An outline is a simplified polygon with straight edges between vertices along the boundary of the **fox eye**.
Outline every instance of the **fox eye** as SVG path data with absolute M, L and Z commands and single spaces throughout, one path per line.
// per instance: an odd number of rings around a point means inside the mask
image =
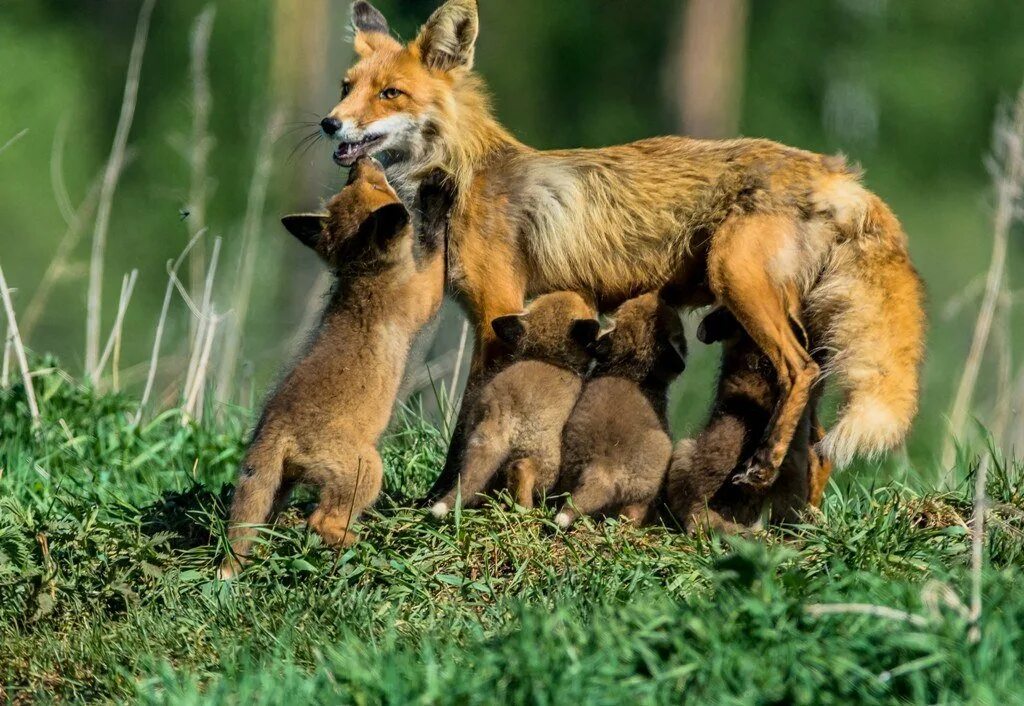
M 351 91 L 351 81 L 345 80 L 342 85 L 341 92 L 341 97 L 342 99 L 346 98 Z
M 402 91 L 394 87 L 388 87 L 383 90 L 379 93 L 380 98 L 387 100 L 393 99 L 403 94 Z

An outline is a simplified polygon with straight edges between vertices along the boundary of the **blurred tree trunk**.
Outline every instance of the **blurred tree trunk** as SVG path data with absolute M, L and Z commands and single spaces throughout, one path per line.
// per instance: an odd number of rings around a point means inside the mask
M 737 135 L 742 97 L 748 12 L 748 0 L 689 0 L 681 11 L 675 48 L 669 58 L 668 72 L 670 93 L 678 114 L 683 132 L 694 137 L 725 137 Z

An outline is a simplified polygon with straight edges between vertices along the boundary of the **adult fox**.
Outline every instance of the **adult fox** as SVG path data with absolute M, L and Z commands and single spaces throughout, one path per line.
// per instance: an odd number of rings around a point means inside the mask
M 409 203 L 419 178 L 433 167 L 449 172 L 458 194 L 449 222 L 449 285 L 462 297 L 477 328 L 473 372 L 479 377 L 502 352 L 489 321 L 522 310 L 525 297 L 566 288 L 592 296 L 603 311 L 638 293 L 659 289 L 681 307 L 718 302 L 726 306 L 763 350 L 779 374 L 781 395 L 763 442 L 748 463 L 746 478 L 751 485 L 766 485 L 775 477 L 815 382 L 825 373 L 836 377 L 846 396 L 837 421 L 819 447 L 841 467 L 856 454 L 871 456 L 901 443 L 916 412 L 924 330 L 921 283 L 909 260 L 905 233 L 888 207 L 860 184 L 859 174 L 839 157 L 823 156 L 760 139 L 706 140 L 666 136 L 608 148 L 538 151 L 519 142 L 493 117 L 483 83 L 472 71 L 478 20 L 476 0 L 450 0 L 432 14 L 413 41 L 404 45 L 392 37 L 385 16 L 363 0 L 353 4 L 354 47 L 359 60 L 345 74 L 340 101 L 320 124 L 325 133 L 339 142 L 333 157 L 343 167 L 366 153 L 388 153 L 388 178 Z M 813 361 L 807 347 L 829 352 L 824 371 Z M 808 333 L 803 341 L 793 330 L 793 322 Z

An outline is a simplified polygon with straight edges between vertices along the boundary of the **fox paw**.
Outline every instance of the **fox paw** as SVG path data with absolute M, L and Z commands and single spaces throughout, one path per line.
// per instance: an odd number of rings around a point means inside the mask
M 734 476 L 733 483 L 752 491 L 765 491 L 773 485 L 779 476 L 779 470 L 755 458 L 748 461 L 741 472 Z

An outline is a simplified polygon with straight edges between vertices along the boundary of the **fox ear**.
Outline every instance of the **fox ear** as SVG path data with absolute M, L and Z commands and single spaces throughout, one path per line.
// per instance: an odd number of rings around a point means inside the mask
M 523 323 L 521 315 L 507 315 L 495 318 L 491 322 L 491 326 L 498 338 L 508 345 L 515 347 L 522 338 L 525 333 L 525 326 Z
M 476 0 L 449 0 L 430 16 L 420 31 L 416 43 L 420 50 L 424 64 L 431 68 L 443 71 L 450 71 L 457 68 L 471 69 L 474 61 L 474 47 L 479 28 L 477 4 Z
M 740 333 L 740 325 L 731 312 L 725 306 L 719 306 L 706 315 L 699 325 L 696 334 L 698 340 L 705 344 L 709 344 L 731 338 Z
M 570 330 L 570 334 L 573 340 L 579 345 L 586 348 L 595 342 L 600 329 L 600 323 L 595 319 L 578 319 L 573 322 Z
M 390 34 L 390 29 L 387 21 L 383 14 L 372 5 L 364 0 L 359 0 L 352 4 L 351 10 L 352 18 L 352 25 L 355 30 L 361 32 L 374 32 L 386 34 Z
M 281 220 L 285 228 L 303 244 L 314 249 L 321 236 L 326 223 L 327 214 L 302 213 L 284 216 Z
M 594 357 L 597 361 L 605 361 L 610 357 L 612 349 L 612 343 L 610 334 L 605 334 L 591 343 L 587 348 L 588 353 Z
M 358 236 L 363 243 L 369 240 L 381 247 L 386 247 L 389 241 L 401 233 L 409 221 L 409 213 L 401 203 L 388 203 L 369 214 L 360 227 Z

